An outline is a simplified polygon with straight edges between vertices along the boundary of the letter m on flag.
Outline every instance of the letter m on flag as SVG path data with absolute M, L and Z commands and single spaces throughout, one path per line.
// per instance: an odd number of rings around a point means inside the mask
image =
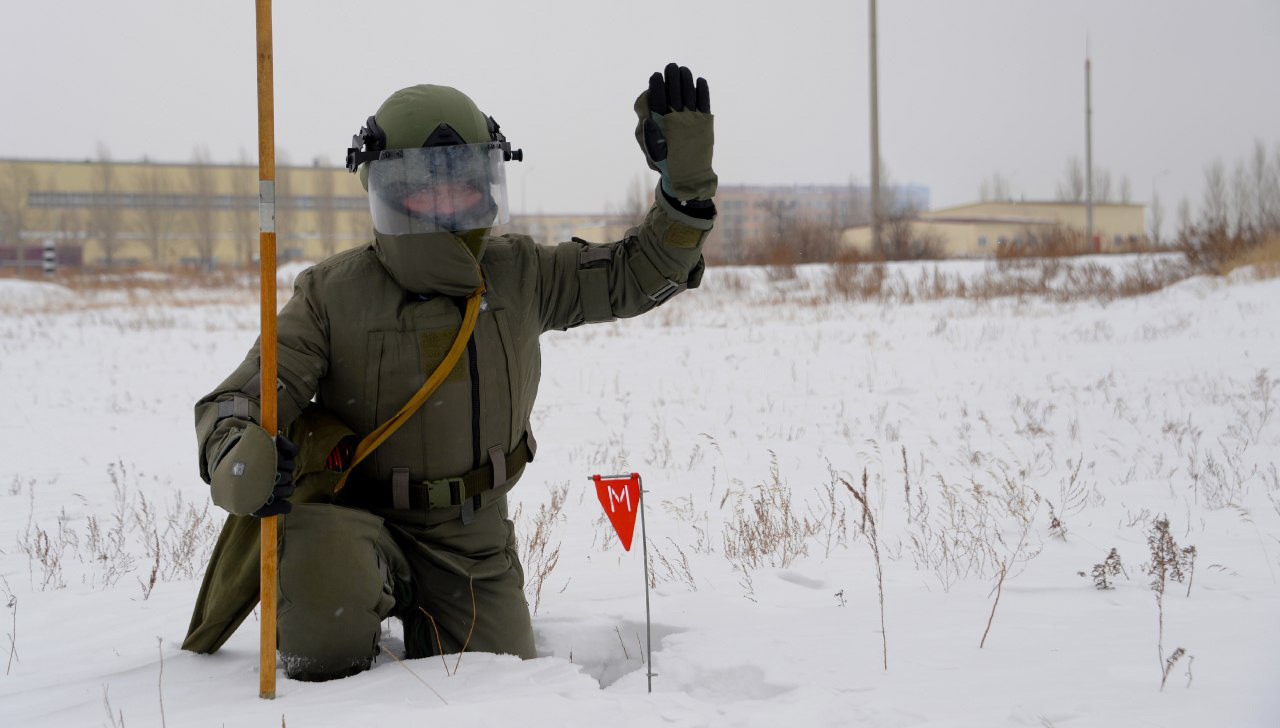
M 628 476 L 591 476 L 596 484 L 598 498 L 624 549 L 629 551 L 632 543 L 641 492 L 639 474 L 633 473 Z

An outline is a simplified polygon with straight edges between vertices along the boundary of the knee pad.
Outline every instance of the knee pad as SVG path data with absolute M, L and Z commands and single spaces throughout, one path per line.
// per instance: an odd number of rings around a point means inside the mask
M 279 541 L 279 586 L 278 647 L 286 673 L 291 679 L 314 681 L 345 677 L 369 668 L 375 655 L 382 621 L 395 605 L 394 580 L 408 571 L 396 549 L 382 523 L 382 519 L 366 511 L 325 504 L 297 504 L 283 520 Z

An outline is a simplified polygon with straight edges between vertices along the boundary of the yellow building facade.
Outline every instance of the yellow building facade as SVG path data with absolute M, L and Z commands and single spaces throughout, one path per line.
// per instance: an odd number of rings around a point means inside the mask
M 190 264 L 219 266 L 249 263 L 256 258 L 258 246 L 258 185 L 256 165 L 239 164 L 24 160 L 0 159 L 0 265 L 13 265 L 21 257 L 29 266 L 33 250 L 50 241 L 60 249 L 76 250 L 83 264 L 90 267 Z M 277 167 L 277 227 L 280 258 L 318 258 L 363 242 L 369 238 L 368 203 L 358 180 L 344 169 L 328 167 L 286 167 Z
M 990 201 L 946 208 L 920 213 L 905 223 L 912 241 L 931 244 L 943 257 L 977 257 L 992 256 L 1009 247 L 1030 247 L 1053 238 L 1068 238 L 1076 241 L 1078 252 L 1120 252 L 1134 249 L 1145 241 L 1144 205 L 1138 204 L 1094 203 L 1093 208 L 1094 239 L 1091 245 L 1086 242 L 1087 207 L 1084 203 L 1050 202 Z M 848 249 L 861 254 L 870 254 L 872 250 L 871 226 L 860 226 L 844 230 L 841 243 Z
M 53 244 L 61 265 L 94 269 L 126 266 L 167 267 L 177 265 L 220 267 L 252 264 L 258 253 L 258 166 L 242 164 L 69 161 L 5 159 L 0 160 L 0 269 L 39 269 L 44 246 Z M 277 243 L 280 259 L 318 260 L 371 240 L 372 234 L 367 195 L 357 177 L 343 168 L 319 166 L 277 166 Z M 493 232 L 523 232 L 542 242 L 559 242 L 577 236 L 597 243 L 619 240 L 634 221 L 604 214 L 541 214 L 517 216 Z

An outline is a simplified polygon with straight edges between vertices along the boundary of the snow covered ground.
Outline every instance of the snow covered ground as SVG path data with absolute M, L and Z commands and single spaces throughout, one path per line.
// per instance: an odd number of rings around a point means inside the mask
M 542 447 L 513 496 L 526 545 L 540 523 L 545 540 L 525 558 L 540 659 L 468 654 L 452 676 L 442 660 L 380 660 L 372 671 L 334 683 L 302 684 L 280 678 L 275 702 L 257 699 L 257 629 L 253 617 L 216 656 L 196 656 L 179 650 L 207 553 L 221 521 L 196 473 L 190 405 L 232 369 L 256 334 L 254 293 L 235 289 L 73 290 L 35 282 L 0 281 L 0 589 L 1 725 L 315 726 L 384 724 L 570 726 L 1277 726 L 1280 717 L 1280 280 L 1188 280 L 1153 294 L 1108 302 L 1017 299 L 849 302 L 824 295 L 828 269 L 812 266 L 790 279 L 755 270 L 711 269 L 702 288 L 643 318 L 544 336 L 543 386 L 533 425 Z M 642 658 L 644 611 L 640 549 L 625 554 L 610 533 L 587 475 L 632 470 L 645 476 L 654 581 L 654 693 L 647 695 Z M 1148 538 L 1162 517 L 1185 572 L 1182 582 L 1165 572 L 1162 645 Z M 1124 569 L 1098 590 L 1091 573 L 1114 547 Z M 989 264 L 968 261 L 943 266 L 956 275 L 979 276 Z M 402 655 L 398 626 L 388 621 L 384 645 Z M 865 472 L 869 519 L 848 488 L 862 492 Z M 906 280 L 919 279 L 922 264 L 899 264 Z M 1163 663 L 1182 647 L 1161 691 Z M 883 572 L 883 634 L 876 552 Z

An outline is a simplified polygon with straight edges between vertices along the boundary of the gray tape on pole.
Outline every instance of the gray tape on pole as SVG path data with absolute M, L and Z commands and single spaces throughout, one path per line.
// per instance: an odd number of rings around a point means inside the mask
M 259 187 L 260 232 L 274 233 L 276 231 L 275 224 L 275 182 L 271 180 L 260 180 Z

